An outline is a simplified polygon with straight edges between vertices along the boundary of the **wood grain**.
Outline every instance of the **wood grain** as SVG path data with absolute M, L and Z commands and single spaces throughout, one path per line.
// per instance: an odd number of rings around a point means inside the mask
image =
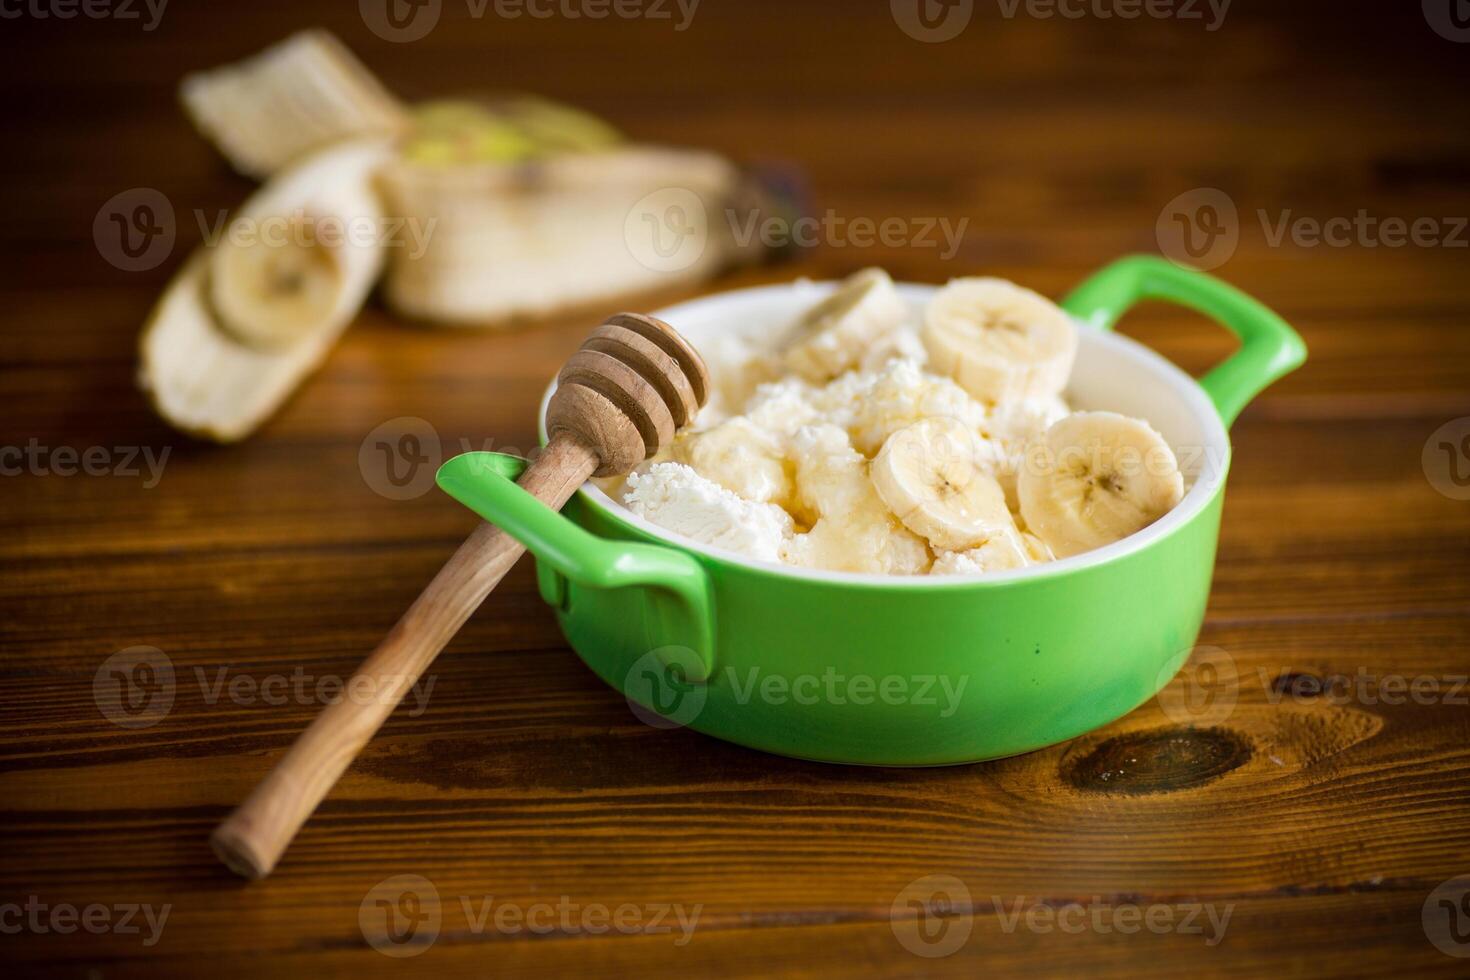
M 1465 248 L 1274 245 L 1267 231 L 1282 216 L 1470 216 L 1470 116 L 1461 46 L 1431 32 L 1417 4 L 1235 3 L 1218 31 L 1188 20 L 1004 17 L 984 3 L 956 41 L 920 45 L 899 32 L 884 3 L 703 2 L 686 30 L 660 19 L 504 19 L 445 2 L 440 25 L 422 41 L 396 45 L 369 33 L 352 4 L 267 0 L 246 6 L 169 5 L 156 31 L 117 19 L 5 20 L 7 220 L 0 223 L 0 446 L 36 446 L 49 470 L 57 447 L 168 450 L 160 475 L 65 476 L 49 471 L 0 477 L 0 812 L 0 903 L 170 905 L 162 933 L 0 931 L 6 966 L 17 975 L 382 975 L 885 975 L 1463 975 L 1463 963 L 1432 946 L 1420 917 L 1435 886 L 1470 871 L 1470 708 L 1454 687 L 1470 668 L 1470 505 L 1433 490 L 1419 460 L 1437 426 L 1470 413 Z M 364 439 L 390 419 L 421 418 L 442 457 L 468 449 L 530 449 L 540 393 L 595 323 L 568 319 L 509 334 L 433 332 L 367 309 L 326 366 L 252 442 L 216 449 L 175 437 L 132 388 L 137 328 L 164 281 L 202 235 L 192 212 L 237 204 L 250 190 L 192 134 L 174 102 L 177 79 L 315 23 L 333 28 L 407 98 L 503 86 L 585 104 L 645 140 L 707 145 L 746 161 L 800 163 L 816 215 L 967 222 L 954 249 L 829 240 L 783 267 L 741 270 L 713 288 L 840 275 L 873 263 L 920 282 L 985 271 L 1058 295 L 1116 254 L 1157 250 L 1153 227 L 1166 201 L 1200 185 L 1226 190 L 1242 213 L 1239 249 L 1218 272 L 1282 313 L 1307 339 L 1312 359 L 1239 418 L 1213 593 L 1201 642 L 1229 655 L 1233 705 L 1225 715 L 1180 722 L 1179 699 L 1214 676 L 1188 671 L 1160 698 L 1100 732 L 1012 760 L 937 770 L 851 770 L 765 756 L 693 734 L 647 728 L 568 651 L 525 566 L 515 567 L 429 670 L 427 699 L 409 698 L 344 776 L 272 879 L 247 887 L 214 864 L 206 837 L 322 707 L 314 684 L 348 675 L 477 520 L 438 492 L 389 500 L 359 463 Z M 105 263 L 90 238 L 96 211 L 114 193 L 140 185 L 164 190 L 179 216 L 174 255 L 157 269 L 128 274 Z M 358 915 L 375 884 L 400 873 L 431 880 L 443 906 L 437 939 L 404 963 L 374 950 Z M 486 896 L 497 905 L 700 909 L 691 939 L 556 926 L 543 936 L 478 921 Z M 99 711 L 93 678 L 110 655 L 143 644 L 169 657 L 177 687 L 168 715 L 147 728 L 120 728 Z M 971 930 L 953 955 L 929 959 L 904 946 L 891 908 L 910 883 L 935 874 L 956 877 L 968 891 L 936 925 Z M 1129 317 L 1122 328 L 1195 373 L 1229 353 L 1229 337 L 1179 310 L 1157 305 Z M 1072 902 L 1106 917 L 1119 907 L 1231 910 L 1221 942 L 1195 931 L 1038 928 Z M 1399 679 L 1438 685 L 1419 699 L 1395 693 Z M 648 310 L 687 294 L 644 297 Z

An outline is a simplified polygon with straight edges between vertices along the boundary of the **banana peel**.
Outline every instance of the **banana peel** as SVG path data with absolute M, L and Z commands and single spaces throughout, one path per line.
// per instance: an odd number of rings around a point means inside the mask
M 180 100 L 194 125 L 242 175 L 263 180 L 305 155 L 343 139 L 373 136 L 393 136 L 406 132 L 411 124 L 408 110 L 335 36 L 324 30 L 309 30 L 297 33 L 243 61 L 187 76 L 180 85 Z

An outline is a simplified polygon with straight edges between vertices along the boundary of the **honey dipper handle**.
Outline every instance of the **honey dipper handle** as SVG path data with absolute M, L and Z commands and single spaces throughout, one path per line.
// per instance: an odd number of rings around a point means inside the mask
M 214 832 L 210 841 L 219 858 L 236 873 L 255 880 L 270 872 L 304 822 L 438 654 L 522 554 L 525 547 L 492 524 L 481 524 L 455 553 L 348 682 L 341 700 L 324 708 L 253 792 Z M 599 454 L 571 434 L 560 432 L 522 475 L 518 484 L 558 511 L 600 464 Z

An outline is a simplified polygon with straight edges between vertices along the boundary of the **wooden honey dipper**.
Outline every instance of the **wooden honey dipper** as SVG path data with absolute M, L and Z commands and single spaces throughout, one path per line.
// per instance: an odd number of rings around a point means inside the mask
M 368 679 L 379 692 L 388 678 L 390 696 L 358 703 L 346 698 L 324 708 L 254 791 L 214 832 L 210 841 L 218 857 L 235 872 L 255 880 L 270 873 L 303 823 L 429 665 L 524 552 L 524 546 L 497 527 L 484 522 L 469 536 L 355 673 L 345 690 Z M 693 347 L 664 322 L 648 316 L 624 313 L 608 318 L 564 365 L 547 411 L 548 445 L 517 480 L 520 486 L 557 511 L 589 477 L 622 475 L 669 444 L 676 430 L 688 424 L 709 398 L 708 368 Z

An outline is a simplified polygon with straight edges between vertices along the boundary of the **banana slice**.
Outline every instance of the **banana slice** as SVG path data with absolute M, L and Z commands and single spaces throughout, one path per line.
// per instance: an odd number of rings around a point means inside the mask
M 1183 480 L 1175 455 L 1162 436 L 1145 421 L 1110 412 L 1075 412 L 1050 426 L 1040 440 L 1027 449 L 1018 479 L 1019 504 L 1026 526 L 1051 548 L 1058 558 L 1073 555 L 1122 539 L 1154 522 L 1179 503 L 1183 495 Z
M 395 135 L 408 126 L 408 111 L 334 35 L 320 29 L 297 33 L 242 62 L 187 76 L 181 84 L 180 99 L 194 124 L 242 174 L 261 180 L 307 153 L 346 138 Z
M 515 320 L 609 304 L 619 297 L 701 281 L 728 266 L 756 261 L 766 252 L 758 237 L 737 235 L 746 214 L 768 206 L 746 177 L 729 161 L 710 153 L 643 146 L 623 146 L 601 152 L 568 153 L 519 161 L 442 166 L 397 159 L 384 170 L 383 183 L 391 212 L 436 224 L 423 252 L 393 249 L 385 286 L 386 301 L 401 315 L 455 326 L 503 326 Z
M 693 432 L 676 439 L 672 448 L 674 459 L 690 466 L 702 475 L 749 501 L 784 503 L 792 493 L 792 478 L 783 459 L 783 448 L 778 439 L 769 432 L 758 427 L 744 416 L 735 416 L 709 429 Z
M 372 174 L 391 156 L 388 141 L 369 140 L 340 144 L 312 156 L 277 176 L 247 201 L 229 223 L 210 255 L 208 294 L 221 325 L 243 341 L 264 348 L 288 346 L 311 334 L 338 331 L 358 312 L 383 267 L 386 224 L 381 203 L 372 189 Z
M 289 396 L 301 380 L 322 362 L 338 335 L 336 330 L 317 331 L 287 349 L 276 351 L 260 350 L 219 329 L 210 312 L 206 294 L 209 260 L 207 248 L 195 252 L 165 291 L 142 332 L 139 382 L 160 415 L 178 429 L 212 441 L 233 442 L 249 434 Z
M 934 416 L 899 430 L 890 436 L 871 465 L 872 482 L 883 501 L 909 530 L 925 538 L 935 548 L 954 551 L 974 548 L 1013 525 L 1001 487 L 981 466 L 977 435 L 958 420 Z
M 791 437 L 791 454 L 794 461 L 796 491 L 791 505 L 794 515 L 811 530 L 795 535 L 783 553 L 784 560 L 801 566 L 867 573 L 902 575 L 925 574 L 933 560 L 925 541 L 901 525 L 892 515 L 869 478 L 869 463 L 853 448 L 843 429 L 827 424 L 802 427 Z
M 951 377 L 976 398 L 995 404 L 1023 398 L 1050 398 L 1060 393 L 1067 383 L 1077 351 L 1076 325 L 1066 313 L 1041 295 L 998 278 L 967 278 L 952 281 L 931 300 L 926 312 L 921 336 L 929 354 L 931 371 Z
M 880 268 L 869 268 L 854 274 L 842 282 L 833 293 L 806 312 L 792 326 L 778 346 L 786 367 L 807 380 L 817 382 L 830 380 L 860 365 L 870 350 L 904 323 L 909 312 L 888 274 Z

